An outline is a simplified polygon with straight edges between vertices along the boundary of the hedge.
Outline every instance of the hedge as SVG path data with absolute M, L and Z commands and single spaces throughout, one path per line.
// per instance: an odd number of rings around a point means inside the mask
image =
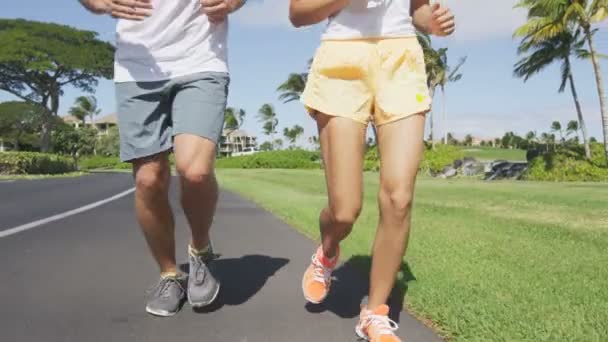
M 608 181 L 608 167 L 606 167 L 606 161 L 602 144 L 591 144 L 592 156 L 590 162 L 584 158 L 584 149 L 580 146 L 575 146 L 563 147 L 557 151 L 546 152 L 541 154 L 529 154 L 532 156 L 526 176 L 526 180 L 541 181 Z
M 75 171 L 75 166 L 71 158 L 57 155 L 33 152 L 4 152 L 0 154 L 0 174 L 5 175 L 41 174 L 61 174 Z
M 92 156 L 88 156 L 90 157 L 82 158 L 79 162 L 79 166 L 81 170 L 109 169 L 131 169 L 131 164 L 122 162 L 120 160 L 118 157 Z
M 318 152 L 314 152 L 302 150 L 284 150 L 278 151 L 259 152 L 255 154 L 235 157 L 228 157 L 218 159 L 216 164 L 217 168 L 229 168 L 252 169 L 317 169 L 321 168 L 320 157 Z

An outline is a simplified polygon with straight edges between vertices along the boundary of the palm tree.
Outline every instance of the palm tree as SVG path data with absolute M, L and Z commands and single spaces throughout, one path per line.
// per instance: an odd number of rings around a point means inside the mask
M 568 122 L 566 130 L 566 136 L 571 136 L 569 135 L 574 134 L 577 138 L 578 136 L 579 126 L 577 121 L 573 120 L 572 120 Z
M 446 71 L 449 73 L 446 78 L 443 79 L 440 87 L 442 93 L 443 111 L 442 119 L 444 127 L 444 144 L 447 144 L 448 139 L 447 138 L 448 129 L 446 111 L 447 102 L 445 89 L 448 83 L 454 83 L 460 80 L 463 76 L 463 74 L 459 72 L 464 63 L 466 62 L 467 58 L 466 56 L 461 58 L 455 67 L 451 67 L 447 65 L 447 50 L 445 56 Z
M 433 49 L 430 36 L 425 34 L 418 34 L 418 40 L 423 50 L 427 77 L 427 85 L 429 89 L 429 94 L 432 100 L 434 97 L 436 88 L 440 85 L 445 82 L 447 70 L 447 48 L 441 48 L 437 50 Z M 429 113 L 430 137 L 432 147 L 435 148 L 434 125 L 434 120 L 433 109 Z
M 466 146 L 472 146 L 473 140 L 473 138 L 471 134 L 467 134 L 464 139 L 463 144 Z M 446 140 L 447 142 L 447 139 Z
M 592 26 L 608 18 L 608 0 L 520 0 L 517 6 L 528 9 L 528 23 L 517 30 L 516 34 L 522 36 L 529 36 L 531 41 L 536 44 L 568 32 L 572 32 L 572 25 L 582 30 L 589 52 L 585 55 L 591 59 L 594 70 L 602 118 L 605 150 L 606 157 L 608 161 L 608 101 L 603 87 L 602 74 L 598 56 L 594 42 L 594 36 L 597 30 Z
M 267 103 L 262 105 L 258 112 L 258 117 L 259 121 L 263 123 L 263 130 L 264 134 L 270 136 L 271 140 L 274 146 L 274 134 L 276 134 L 276 128 L 278 124 L 278 120 L 277 115 L 272 105 Z
M 242 109 L 236 109 L 232 107 L 228 107 L 225 111 L 224 122 L 224 129 L 228 131 L 228 135 L 237 130 L 243 125 L 246 112 Z
M 525 137 L 526 140 L 529 144 L 535 142 L 536 140 L 536 132 L 531 131 L 527 133 Z
M 314 147 L 314 149 L 318 151 L 320 148 L 320 142 L 319 137 L 315 135 L 316 136 L 310 136 L 308 140 L 310 144 Z
M 580 37 L 580 31 L 565 31 L 558 35 L 535 43 L 532 35 L 524 35 L 518 51 L 520 55 L 526 55 L 515 66 L 514 74 L 519 77 L 523 78 L 524 82 L 534 75 L 538 73 L 548 66 L 554 63 L 561 63 L 561 82 L 558 92 L 563 92 L 568 84 L 569 85 L 573 98 L 577 114 L 578 121 L 578 125 L 581 129 L 583 137 L 583 142 L 585 146 L 585 154 L 588 159 L 592 158 L 589 143 L 587 137 L 587 131 L 575 84 L 570 60 L 571 56 L 582 57 L 584 54 L 583 48 L 584 42 Z M 516 31 L 516 35 L 521 34 Z
M 278 87 L 276 91 L 280 92 L 279 99 L 285 103 L 299 100 L 305 88 L 306 83 L 308 75 L 308 72 L 303 73 L 293 73 L 288 76 L 287 80 Z M 308 62 L 308 71 L 312 65 L 312 58 Z
M 81 121 L 84 126 L 87 117 L 89 117 L 92 124 L 94 116 L 98 115 L 101 111 L 98 107 L 96 98 L 93 96 L 80 96 L 75 100 L 75 104 L 69 109 L 69 114 L 75 117 Z
M 290 142 L 292 148 L 293 147 L 294 147 L 297 140 L 303 133 L 304 131 L 302 127 L 298 125 L 294 125 L 291 129 L 287 128 L 284 128 L 283 134 L 288 141 Z
M 563 136 L 563 132 L 561 123 L 558 121 L 553 121 L 551 125 L 551 131 L 554 133 L 559 133 L 560 137 L 560 141 L 562 141 L 562 143 L 564 139 Z

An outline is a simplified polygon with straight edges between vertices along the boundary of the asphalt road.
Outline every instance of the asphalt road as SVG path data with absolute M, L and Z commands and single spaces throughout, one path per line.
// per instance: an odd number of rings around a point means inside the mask
M 307 306 L 301 294 L 301 276 L 315 247 L 313 243 L 270 214 L 234 194 L 222 192 L 213 232 L 214 247 L 221 257 L 217 262 L 223 287 L 217 302 L 206 310 L 195 312 L 186 304 L 178 315 L 171 318 L 155 318 L 144 312 L 146 290 L 157 280 L 157 272 L 134 218 L 131 194 L 90 210 L 0 238 L 0 341 L 78 341 L 151 341 L 264 342 L 355 341 L 354 327 L 359 311 L 359 303 L 368 288 L 365 278 L 348 263 L 335 272 L 336 280 L 327 303 L 319 307 Z M 78 178 L 6 182 L 0 183 L 0 232 L 105 199 L 129 189 L 134 185 L 129 174 L 97 174 Z M 409 342 L 440 341 L 433 332 L 406 313 L 397 313 L 395 319 L 399 321 L 401 338 Z M 185 262 L 188 231 L 174 190 L 171 195 L 177 223 L 178 260 Z

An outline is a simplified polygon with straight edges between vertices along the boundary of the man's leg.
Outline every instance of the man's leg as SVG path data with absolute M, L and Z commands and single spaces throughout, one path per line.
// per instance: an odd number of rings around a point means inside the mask
M 336 265 L 340 242 L 347 237 L 360 213 L 362 205 L 362 172 L 366 126 L 350 119 L 317 114 L 317 119 L 328 193 L 328 206 L 321 211 L 319 218 L 322 244 L 305 274 L 302 284 L 305 298 L 312 303 L 320 303 L 325 299 L 328 293 L 331 281 L 331 272 Z
M 424 149 L 423 141 L 425 116 L 420 113 L 401 120 L 378 127 L 378 143 L 381 160 L 379 200 L 380 214 L 379 224 L 374 242 L 368 307 L 372 309 L 386 303 L 392 289 L 403 259 L 407 246 L 410 229 L 411 213 L 416 176 Z
M 174 139 L 175 162 L 181 185 L 181 203 L 189 224 L 192 233 L 191 246 L 196 250 L 202 250 L 208 247 L 210 239 L 209 234 L 214 215 L 218 197 L 218 187 L 214 172 L 215 148 L 215 143 L 209 140 L 189 134 L 180 134 Z
M 189 249 L 189 259 L 190 271 L 188 285 L 188 300 L 192 306 L 199 307 L 211 304 L 216 298 L 221 285 L 214 275 L 213 252 L 211 248 L 209 232 L 213 221 L 218 197 L 218 187 L 214 172 L 214 165 L 216 150 L 216 144 L 221 135 L 223 124 L 229 78 L 227 74 L 210 72 L 192 75 L 176 80 L 176 93 L 173 103 L 174 150 L 176 167 L 181 185 L 181 203 L 192 233 Z
M 133 168 L 136 186 L 135 201 L 136 215 L 150 249 L 159 266 L 162 275 L 176 274 L 174 227 L 174 219 L 168 197 L 170 177 L 170 170 L 166 152 L 152 157 L 140 159 L 133 162 Z

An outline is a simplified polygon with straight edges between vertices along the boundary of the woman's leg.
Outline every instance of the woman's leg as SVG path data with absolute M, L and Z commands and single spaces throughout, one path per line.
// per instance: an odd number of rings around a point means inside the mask
M 404 119 L 383 125 L 377 128 L 379 153 L 381 158 L 379 201 L 380 214 L 379 223 L 373 247 L 373 256 L 370 283 L 370 288 L 368 308 L 372 309 L 386 303 L 392 289 L 401 265 L 407 246 L 410 229 L 411 213 L 416 177 L 424 149 L 424 134 L 425 116 L 421 113 Z
M 336 265 L 340 242 L 348 236 L 355 221 L 358 217 L 362 206 L 362 174 L 366 126 L 350 119 L 317 114 L 317 120 L 326 178 L 328 198 L 328 205 L 321 211 L 319 220 L 320 224 L 322 246 L 316 253 L 312 263 L 304 275 L 303 284 L 304 295 L 309 302 L 320 303 L 325 299 L 329 290 L 331 279 L 331 272 Z

